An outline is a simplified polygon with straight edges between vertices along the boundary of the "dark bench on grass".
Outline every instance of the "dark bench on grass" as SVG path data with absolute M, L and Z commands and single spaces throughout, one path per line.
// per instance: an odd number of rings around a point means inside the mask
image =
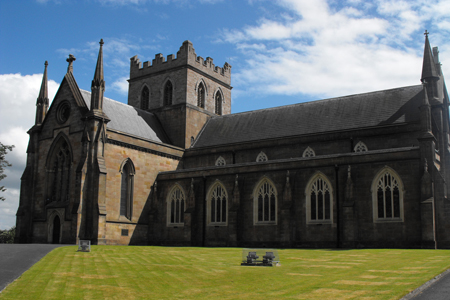
M 256 255 L 256 252 L 249 252 L 247 258 L 247 263 L 250 264 L 256 263 L 256 260 L 260 257 Z
M 263 256 L 263 264 L 267 264 L 272 263 L 274 258 L 275 258 L 275 256 L 273 252 L 266 252 L 266 254 L 267 255 Z

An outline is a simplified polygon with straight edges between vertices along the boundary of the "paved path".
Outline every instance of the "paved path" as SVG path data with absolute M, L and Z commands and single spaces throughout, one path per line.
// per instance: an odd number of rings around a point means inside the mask
M 450 299 L 450 269 L 435 278 L 426 283 L 414 291 L 403 298 L 403 299 L 407 300 L 411 299 L 412 300 L 446 300 Z
M 0 244 L 0 292 L 10 283 L 11 283 L 48 253 L 52 250 L 63 245 L 49 244 Z

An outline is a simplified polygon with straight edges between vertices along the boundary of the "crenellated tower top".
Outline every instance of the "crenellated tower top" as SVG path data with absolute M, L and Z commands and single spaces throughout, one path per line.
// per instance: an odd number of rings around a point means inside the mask
M 163 71 L 188 65 L 195 68 L 200 71 L 219 79 L 230 86 L 231 80 L 231 64 L 225 63 L 223 67 L 215 66 L 211 57 L 204 58 L 196 55 L 192 42 L 185 40 L 176 55 L 171 54 L 167 56 L 167 60 L 161 53 L 155 55 L 155 57 L 151 63 L 148 61 L 141 63 L 137 55 L 132 57 L 130 60 L 130 79 L 132 79 L 156 73 Z

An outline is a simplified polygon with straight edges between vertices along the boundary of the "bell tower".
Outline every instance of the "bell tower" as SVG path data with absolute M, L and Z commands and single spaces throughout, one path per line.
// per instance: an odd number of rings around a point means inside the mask
M 167 60 L 162 54 L 156 54 L 152 62 L 141 63 L 137 56 L 131 57 L 128 101 L 129 105 L 154 113 L 162 124 L 173 145 L 183 148 L 189 148 L 203 126 L 210 118 L 231 113 L 231 66 L 226 62 L 223 67 L 215 66 L 211 57 L 204 58 L 196 55 L 193 45 L 188 39 L 182 45 L 177 53 L 176 57 L 172 54 L 167 56 Z

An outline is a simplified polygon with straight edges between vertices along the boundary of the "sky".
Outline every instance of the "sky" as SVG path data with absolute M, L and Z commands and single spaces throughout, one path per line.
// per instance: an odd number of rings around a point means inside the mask
M 161 53 L 165 56 L 176 53 L 184 40 L 191 40 L 198 56 L 213 58 L 215 65 L 222 67 L 227 61 L 232 67 L 232 113 L 411 85 L 420 84 L 424 39 L 423 31 L 428 30 L 431 47 L 438 46 L 444 75 L 450 62 L 450 0 L 371 0 L 146 0 L 40 0 L 4 1 L 0 3 L 0 143 L 16 146 L 5 158 L 14 165 L 5 171 L 7 178 L 0 183 L 8 189 L 2 194 L 7 200 L 0 203 L 0 230 L 15 226 L 15 215 L 19 202 L 20 178 L 25 167 L 28 138 L 27 130 L 33 126 L 35 118 L 35 108 L 44 69 L 44 62 L 48 60 L 49 97 L 51 102 L 67 69 L 66 59 L 70 53 L 76 57 L 73 73 L 80 88 L 89 91 L 95 68 L 100 38 L 104 39 L 104 67 L 106 86 L 105 96 L 126 103 L 127 95 L 130 58 L 137 54 L 141 62 L 153 60 L 155 54 Z

